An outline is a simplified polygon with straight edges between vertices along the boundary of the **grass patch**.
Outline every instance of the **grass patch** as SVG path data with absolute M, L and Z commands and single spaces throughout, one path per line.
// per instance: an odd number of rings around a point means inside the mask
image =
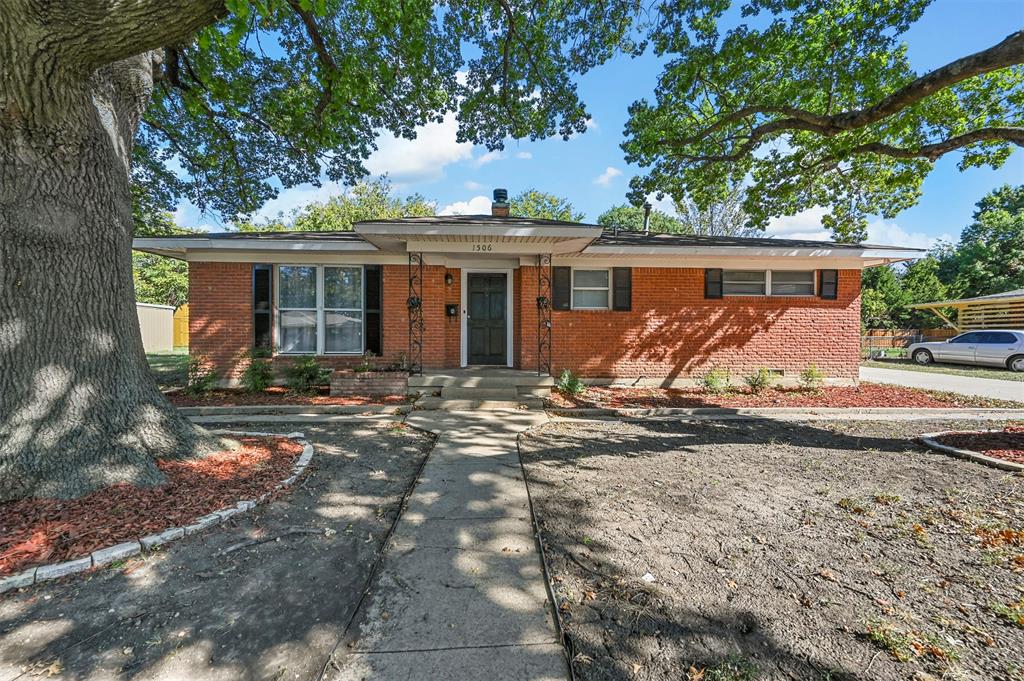
M 692 665 L 687 673 L 686 681 L 754 681 L 759 678 L 760 671 L 757 666 L 746 660 L 735 658 L 731 658 L 713 666 L 699 669 Z
M 875 620 L 867 623 L 865 634 L 868 640 L 887 652 L 897 660 L 904 663 L 916 658 L 930 658 L 946 662 L 957 660 L 959 656 L 953 648 L 947 645 L 936 636 L 914 630 L 904 631 L 888 622 Z
M 1015 603 L 1005 604 L 995 603 L 989 604 L 992 611 L 1000 617 L 1019 628 L 1024 628 L 1024 598 Z
M 965 365 L 943 364 L 920 365 L 908 359 L 888 359 L 886 360 L 866 360 L 861 362 L 861 366 L 877 368 L 917 371 L 928 373 L 938 373 L 959 376 L 1005 380 L 1024 382 L 1024 373 L 1019 373 L 992 367 L 980 367 Z
M 146 357 L 151 372 L 158 384 L 163 389 L 182 386 L 186 385 L 189 356 L 187 350 L 162 353 L 147 353 Z

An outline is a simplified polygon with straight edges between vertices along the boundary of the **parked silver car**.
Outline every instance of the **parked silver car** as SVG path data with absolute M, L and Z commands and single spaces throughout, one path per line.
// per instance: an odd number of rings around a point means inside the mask
M 915 363 L 925 365 L 937 362 L 980 365 L 1004 367 L 1016 372 L 1024 372 L 1024 330 L 982 330 L 966 332 L 943 342 L 925 342 L 911 344 L 908 348 L 908 353 Z

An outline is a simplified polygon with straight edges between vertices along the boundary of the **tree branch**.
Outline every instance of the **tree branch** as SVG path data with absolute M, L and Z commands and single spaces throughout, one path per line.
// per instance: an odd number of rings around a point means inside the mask
M 916 148 L 902 148 L 880 142 L 867 143 L 853 147 L 847 153 L 851 155 L 873 153 L 903 159 L 924 158 L 933 162 L 945 154 L 979 142 L 1010 142 L 1024 148 L 1024 128 L 1008 127 L 980 128 L 939 142 L 923 145 Z
M 214 23 L 226 13 L 223 0 L 89 0 L 77 2 L 67 0 L 60 2 L 46 3 L 41 22 L 50 30 L 59 27 L 62 32 L 60 47 L 83 65 L 86 72 L 155 49 L 189 41 L 198 30 Z
M 332 79 L 333 75 L 338 69 L 337 64 L 330 52 L 313 14 L 305 10 L 297 0 L 288 0 L 288 4 L 299 17 L 303 24 L 316 52 L 318 59 L 325 71 L 324 88 L 314 109 L 315 116 L 318 121 L 322 118 L 323 113 L 333 97 Z

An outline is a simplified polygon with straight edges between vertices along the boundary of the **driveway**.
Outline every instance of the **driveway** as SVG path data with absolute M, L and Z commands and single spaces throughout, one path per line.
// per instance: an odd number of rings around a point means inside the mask
M 860 367 L 860 379 L 867 382 L 889 384 L 922 389 L 943 391 L 1006 400 L 1024 401 L 1024 383 L 1014 381 L 967 377 L 936 373 L 931 373 L 867 367 Z

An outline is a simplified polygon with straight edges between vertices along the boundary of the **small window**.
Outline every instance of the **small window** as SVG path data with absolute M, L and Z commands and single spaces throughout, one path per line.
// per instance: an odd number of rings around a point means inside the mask
M 771 275 L 771 296 L 813 296 L 815 292 L 815 271 L 776 271 L 772 270 Z
M 762 296 L 766 294 L 766 271 L 724 270 L 723 275 L 722 288 L 724 295 L 743 296 Z
M 608 269 L 592 270 L 572 269 L 572 308 L 577 309 L 609 309 L 609 273 Z
M 317 268 L 313 266 L 281 266 L 279 270 L 279 300 L 280 352 L 285 353 L 315 353 L 317 348 Z

